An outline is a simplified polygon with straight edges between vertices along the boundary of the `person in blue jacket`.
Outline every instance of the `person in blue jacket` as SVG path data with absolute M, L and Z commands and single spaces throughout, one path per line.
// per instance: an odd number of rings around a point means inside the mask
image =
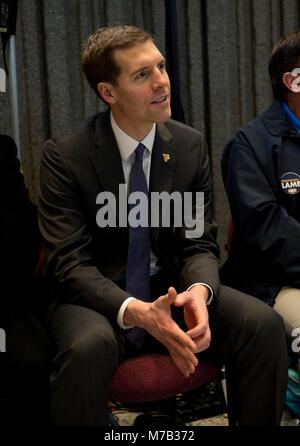
M 290 350 L 299 356 L 300 346 L 300 31 L 288 34 L 280 39 L 273 49 L 269 64 L 269 71 L 275 100 L 269 109 L 240 128 L 226 146 L 222 159 L 222 172 L 231 210 L 233 225 L 233 235 L 230 248 L 230 255 L 221 270 L 221 278 L 224 283 L 255 296 L 270 304 L 284 319 L 290 338 Z

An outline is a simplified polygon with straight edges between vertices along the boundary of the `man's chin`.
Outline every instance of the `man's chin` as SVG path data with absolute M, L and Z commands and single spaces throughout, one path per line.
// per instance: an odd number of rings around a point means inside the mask
M 162 123 L 168 121 L 171 117 L 171 110 L 169 109 L 170 110 L 163 112 L 165 113 L 161 113 L 158 117 L 157 115 L 156 118 L 154 122 L 158 124 L 158 123 Z

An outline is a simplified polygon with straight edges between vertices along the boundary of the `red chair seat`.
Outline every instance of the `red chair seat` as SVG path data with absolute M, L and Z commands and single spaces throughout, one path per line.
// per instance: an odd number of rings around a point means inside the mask
M 174 363 L 170 355 L 157 353 L 153 353 L 127 359 L 121 363 L 113 377 L 111 392 L 111 400 L 126 403 L 148 402 L 166 399 L 176 395 L 182 393 L 195 389 L 211 380 L 220 372 L 220 368 L 204 359 L 199 358 L 199 363 L 194 374 L 187 378 L 181 373 Z

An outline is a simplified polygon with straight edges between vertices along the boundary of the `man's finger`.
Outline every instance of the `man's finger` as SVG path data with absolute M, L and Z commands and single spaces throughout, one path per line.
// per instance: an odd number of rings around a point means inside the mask
M 169 287 L 168 289 L 168 293 L 167 293 L 170 305 L 174 303 L 176 299 L 177 295 L 177 293 L 174 287 Z
M 199 324 L 194 327 L 186 332 L 187 335 L 193 339 L 204 334 L 207 329 L 207 324 L 206 324 L 200 323 L 202 324 Z

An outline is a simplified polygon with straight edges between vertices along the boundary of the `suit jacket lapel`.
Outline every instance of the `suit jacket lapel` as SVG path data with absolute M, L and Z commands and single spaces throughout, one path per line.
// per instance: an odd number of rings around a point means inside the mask
M 121 157 L 118 146 L 113 133 L 110 122 L 110 116 L 109 111 L 98 117 L 93 140 L 93 148 L 89 155 L 94 168 L 100 183 L 102 185 L 103 191 L 112 192 L 112 193 L 116 199 L 116 220 L 118 223 L 119 195 L 119 185 L 125 183 Z M 122 229 L 126 231 L 126 227 Z
M 107 112 L 97 119 L 97 123 L 93 140 L 94 145 L 93 149 L 90 153 L 90 158 L 99 180 L 103 187 L 103 191 L 111 191 L 116 196 L 118 196 L 119 184 L 124 184 L 125 182 L 123 173 L 121 156 L 110 124 L 110 117 L 109 112 Z
M 152 191 L 159 192 L 166 191 L 170 193 L 172 189 L 174 175 L 177 155 L 176 150 L 171 144 L 173 136 L 164 124 L 158 124 L 153 149 L 151 162 L 150 181 L 149 190 Z
M 171 143 L 173 136 L 164 124 L 158 124 L 157 131 L 154 143 L 152 157 L 151 161 L 150 182 L 149 188 L 150 192 L 161 192 L 165 191 L 169 193 L 172 192 L 177 156 L 176 148 Z M 151 230 L 152 246 L 156 246 L 159 235 L 160 228 L 152 228 Z

